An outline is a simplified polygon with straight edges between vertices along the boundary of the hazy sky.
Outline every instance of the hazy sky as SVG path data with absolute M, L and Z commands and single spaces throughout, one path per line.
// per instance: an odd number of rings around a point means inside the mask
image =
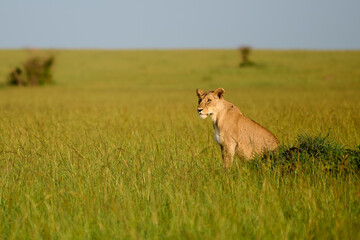
M 360 0 L 208 0 L 96 0 L 0 0 L 0 48 L 15 48 L 30 47 L 53 48 L 193 48 L 235 48 L 241 45 L 249 45 L 256 48 L 261 48 L 360 49 Z

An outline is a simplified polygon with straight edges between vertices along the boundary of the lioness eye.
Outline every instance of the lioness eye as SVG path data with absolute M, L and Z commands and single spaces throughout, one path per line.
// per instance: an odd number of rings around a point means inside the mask
M 209 99 L 208 98 L 207 103 L 211 102 L 211 99 Z

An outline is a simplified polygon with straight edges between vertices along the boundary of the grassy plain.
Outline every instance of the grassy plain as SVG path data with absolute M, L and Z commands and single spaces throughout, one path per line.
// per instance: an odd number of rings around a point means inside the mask
M 329 138 L 350 148 L 360 145 L 360 51 L 254 51 L 250 59 L 258 64 L 254 67 L 237 68 L 240 59 L 236 50 L 101 51 L 97 50 L 75 51 L 53 50 L 56 60 L 54 76 L 56 85 L 26 88 L 0 87 L 0 239 L 245 239 L 360 239 L 360 182 L 358 173 L 329 174 L 315 164 L 312 173 L 300 169 L 284 175 L 275 169 L 255 169 L 253 164 L 236 160 L 233 168 L 229 173 L 222 170 L 220 150 L 213 139 L 213 130 L 210 120 L 201 120 L 196 113 L 196 88 L 211 89 L 222 86 L 226 91 L 225 98 L 238 106 L 244 114 L 271 130 L 284 145 L 293 145 L 298 134 L 314 135 L 331 133 Z M 7 71 L 33 53 L 22 50 L 0 50 L 0 76 L 4 83 Z

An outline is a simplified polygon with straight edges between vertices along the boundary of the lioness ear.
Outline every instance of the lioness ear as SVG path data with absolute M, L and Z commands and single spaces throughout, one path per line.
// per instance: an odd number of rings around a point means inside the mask
M 222 88 L 216 88 L 218 89 L 214 90 L 214 94 L 217 96 L 218 96 L 219 99 L 222 99 L 225 92 L 226 91 Z
M 202 96 L 204 92 L 200 89 L 196 89 L 196 90 L 197 95 L 200 99 L 201 97 Z

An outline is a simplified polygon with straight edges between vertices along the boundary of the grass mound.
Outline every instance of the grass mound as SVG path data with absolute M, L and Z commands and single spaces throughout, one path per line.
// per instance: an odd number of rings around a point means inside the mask
M 293 172 L 291 171 L 302 169 L 307 172 L 326 171 L 337 174 L 356 172 L 360 172 L 360 146 L 352 149 L 345 148 L 342 144 L 328 138 L 330 135 L 322 136 L 321 135 L 315 136 L 310 136 L 306 134 L 298 136 L 296 143 L 292 146 L 282 146 L 276 151 L 267 153 L 257 159 L 254 163 L 256 168 L 261 168 L 265 166 L 279 169 L 283 172 Z

